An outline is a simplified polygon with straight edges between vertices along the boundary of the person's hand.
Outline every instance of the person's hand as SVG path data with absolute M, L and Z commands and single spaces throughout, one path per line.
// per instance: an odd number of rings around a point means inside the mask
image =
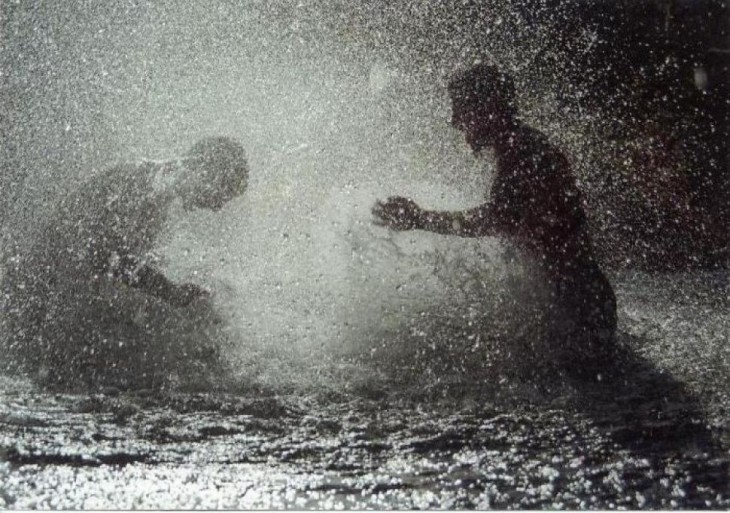
M 171 302 L 177 306 L 187 306 L 197 299 L 209 298 L 210 294 L 208 291 L 197 285 L 192 283 L 183 283 L 177 287 L 175 297 Z
M 399 231 L 410 230 L 420 228 L 421 222 L 422 209 L 413 201 L 407 198 L 401 197 L 391 197 L 384 201 L 377 201 L 372 209 L 372 213 L 375 218 L 374 224 Z

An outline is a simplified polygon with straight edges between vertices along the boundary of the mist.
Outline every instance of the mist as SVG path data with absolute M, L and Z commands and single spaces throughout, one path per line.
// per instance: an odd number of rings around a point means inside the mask
M 252 174 L 247 192 L 219 213 L 174 211 L 160 246 L 167 274 L 175 280 L 196 282 L 210 290 L 219 309 L 227 311 L 230 335 L 242 364 L 280 369 L 303 361 L 321 375 L 323 358 L 345 354 L 367 355 L 388 344 L 374 335 L 384 323 L 405 332 L 430 308 L 453 295 L 434 273 L 435 256 L 487 250 L 498 262 L 499 242 L 455 240 L 428 234 L 395 234 L 371 224 L 370 208 L 377 199 L 396 194 L 410 196 L 429 208 L 460 208 L 480 203 L 488 185 L 483 166 L 448 123 L 450 111 L 444 89 L 445 70 L 407 66 L 396 47 L 370 47 L 342 28 L 347 19 L 336 7 L 257 3 L 238 6 L 231 2 L 165 3 L 127 3 L 102 8 L 77 2 L 62 7 L 9 5 L 5 23 L 12 52 L 6 52 L 10 118 L 23 118 L 7 126 L 5 189 L 10 191 L 3 232 L 8 245 L 21 243 L 59 198 L 98 170 L 121 161 L 175 158 L 204 136 L 227 135 L 243 143 Z M 265 373 L 266 382 L 290 379 Z
M 496 239 L 467 240 L 419 232 L 395 233 L 372 225 L 370 209 L 375 201 L 393 195 L 409 196 L 425 208 L 458 209 L 480 204 L 490 184 L 490 155 L 475 156 L 449 123 L 450 111 L 445 85 L 454 70 L 481 60 L 495 62 L 516 78 L 522 117 L 548 134 L 573 160 L 575 173 L 592 207 L 588 214 L 597 230 L 598 254 L 627 261 L 615 245 L 631 246 L 629 237 L 617 238 L 615 227 L 633 215 L 617 216 L 614 200 L 625 196 L 621 184 L 608 188 L 606 176 L 615 180 L 617 162 L 628 162 L 601 130 L 601 113 L 587 108 L 579 85 L 563 78 L 560 64 L 589 53 L 598 39 L 589 27 L 562 31 L 578 1 L 553 10 L 499 1 L 451 6 L 421 2 L 393 5 L 377 2 L 283 1 L 129 2 L 101 5 L 90 2 L 47 3 L 3 2 L 3 98 L 2 231 L 0 240 L 5 255 L 29 240 L 58 200 L 94 173 L 121 161 L 177 158 L 203 136 L 226 135 L 243 143 L 251 169 L 248 191 L 218 213 L 173 211 L 159 248 L 167 275 L 177 281 L 191 281 L 211 290 L 216 307 L 226 314 L 231 360 L 245 373 L 269 383 L 323 383 L 339 372 L 350 380 L 359 368 L 336 369 L 345 361 L 368 359 L 377 368 L 392 361 L 423 360 L 413 372 L 424 372 L 425 361 L 459 353 L 448 372 L 463 369 L 467 360 L 487 360 L 539 338 L 539 291 L 529 290 L 534 281 L 518 279 L 527 269 Z M 382 377 L 368 367 L 361 372 L 375 382 Z M 336 389 L 342 381 L 327 382 Z

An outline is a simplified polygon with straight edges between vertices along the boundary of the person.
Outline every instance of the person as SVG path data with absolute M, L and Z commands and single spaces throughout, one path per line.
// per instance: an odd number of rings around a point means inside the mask
M 242 194 L 247 187 L 249 171 L 244 150 L 238 142 L 225 137 L 210 137 L 197 142 L 181 159 L 163 162 L 147 161 L 121 164 L 90 177 L 76 190 L 62 199 L 29 240 L 20 242 L 12 257 L 7 259 L 1 285 L 3 308 L 2 324 L 6 366 L 29 374 L 43 384 L 65 386 L 104 384 L 147 387 L 160 385 L 171 372 L 171 362 L 215 352 L 210 346 L 203 352 L 205 323 L 220 322 L 208 308 L 204 319 L 196 315 L 207 308 L 194 309 L 191 305 L 205 306 L 209 296 L 208 291 L 193 283 L 175 283 L 164 274 L 153 251 L 174 203 L 178 201 L 186 212 L 202 209 L 218 211 L 228 202 Z M 182 345 L 175 345 L 174 338 L 184 339 L 183 327 L 198 331 L 196 342 L 192 333 Z
M 498 236 L 507 240 L 534 260 L 546 278 L 550 289 L 549 334 L 560 364 L 580 375 L 598 375 L 603 361 L 613 353 L 616 324 L 616 301 L 612 287 L 596 261 L 580 194 L 566 158 L 542 133 L 522 123 L 517 116 L 514 84 L 510 77 L 490 64 L 479 64 L 455 74 L 448 86 L 452 107 L 452 125 L 464 133 L 466 141 L 476 154 L 491 146 L 496 162 L 496 170 L 488 201 L 472 209 L 454 212 L 424 210 L 409 198 L 391 197 L 385 201 L 377 201 L 373 209 L 376 224 L 396 230 L 425 230 L 442 234 L 466 237 Z

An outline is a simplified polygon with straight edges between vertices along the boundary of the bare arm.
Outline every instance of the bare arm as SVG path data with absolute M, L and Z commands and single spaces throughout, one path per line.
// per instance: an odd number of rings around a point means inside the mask
M 193 283 L 185 283 L 178 285 L 169 280 L 163 273 L 146 264 L 140 265 L 138 260 L 131 256 L 122 256 L 112 270 L 112 275 L 121 282 L 133 288 L 137 288 L 166 301 L 175 306 L 188 306 L 194 299 L 208 296 L 208 292 Z
M 500 215 L 490 202 L 465 211 L 433 211 L 421 209 L 416 203 L 409 199 L 401 197 L 392 197 L 384 202 L 378 200 L 372 210 L 375 220 L 375 224 L 400 231 L 419 229 L 446 235 L 454 235 L 464 237 L 476 237 L 496 235 L 500 224 Z

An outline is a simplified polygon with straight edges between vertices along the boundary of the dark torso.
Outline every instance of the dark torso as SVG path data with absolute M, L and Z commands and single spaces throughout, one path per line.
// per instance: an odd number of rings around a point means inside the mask
M 616 321 L 614 293 L 607 279 L 595 261 L 581 196 L 571 172 L 569 163 L 563 154 L 549 143 L 544 135 L 528 127 L 520 127 L 515 133 L 510 143 L 497 152 L 497 172 L 491 192 L 490 202 L 496 209 L 501 222 L 500 233 L 532 257 L 544 271 L 552 285 L 557 304 L 586 327 L 614 331 Z
M 71 219 L 75 226 L 68 231 L 74 232 L 76 242 L 84 245 L 85 253 L 96 270 L 103 270 L 114 255 L 130 255 L 141 258 L 152 249 L 165 221 L 167 204 L 159 200 L 153 192 L 153 180 L 156 170 L 156 163 L 144 162 L 140 164 L 123 164 L 112 168 L 87 183 L 74 198 L 77 208 L 84 213 L 59 216 L 65 219 Z M 70 205 L 64 205 L 62 209 L 75 208 Z
M 47 332 L 48 338 L 57 337 L 59 328 L 47 321 L 61 317 L 54 313 L 78 305 L 78 310 L 83 310 L 88 303 L 78 299 L 82 297 L 92 301 L 95 296 L 97 287 L 103 282 L 111 260 L 125 254 L 143 256 L 150 251 L 165 219 L 165 203 L 157 201 L 152 189 L 154 165 L 145 163 L 117 166 L 91 178 L 71 194 L 62 199 L 35 236 L 18 249 L 18 255 L 8 263 L 0 286 L 5 300 L 3 306 L 7 313 L 3 321 L 11 344 L 21 350 L 24 346 L 33 344 Z
M 586 219 L 581 196 L 564 155 L 551 145 L 541 133 L 523 126 L 515 132 L 511 144 L 497 154 L 497 172 L 491 192 L 490 201 L 499 212 L 502 223 L 502 233 L 518 246 L 524 249 L 544 267 L 549 276 L 557 278 L 561 275 L 591 264 L 593 259 L 590 237 L 586 228 Z

